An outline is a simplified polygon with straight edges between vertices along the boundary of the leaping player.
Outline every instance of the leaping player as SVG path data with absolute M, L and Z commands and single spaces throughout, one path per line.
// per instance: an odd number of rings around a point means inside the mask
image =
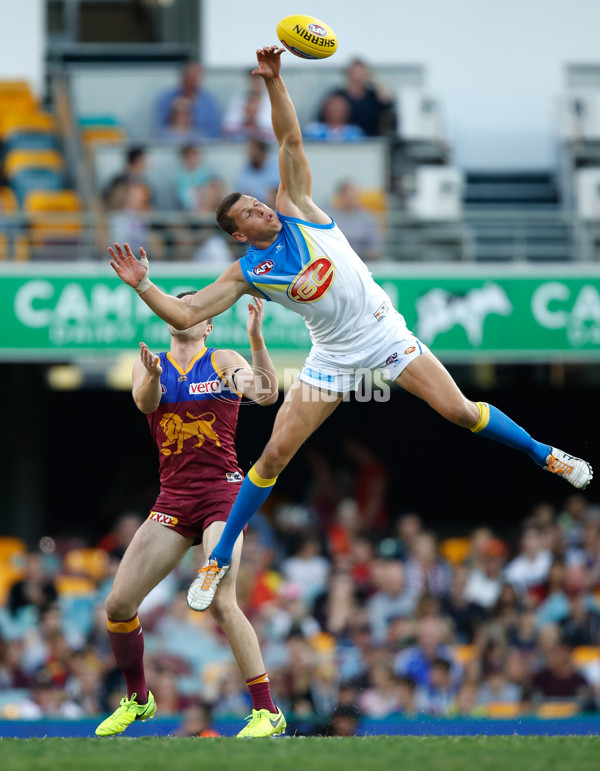
M 387 367 L 396 383 L 422 399 L 447 420 L 527 454 L 536 464 L 583 490 L 592 479 L 592 468 L 587 462 L 531 437 L 528 432 L 491 404 L 467 400 L 443 365 L 407 328 L 403 317 L 394 309 L 389 297 L 373 280 L 370 273 L 331 218 L 312 202 L 310 171 L 295 110 L 280 74 L 282 49 L 272 46 L 257 50 L 258 67 L 252 73 L 263 78 L 271 101 L 273 127 L 279 146 L 280 185 L 274 211 L 256 199 L 238 192 L 226 196 L 217 207 L 217 224 L 239 242 L 250 245 L 245 255 L 187 303 L 166 295 L 149 281 L 147 257 L 141 248 L 139 261 L 128 247 L 111 249 L 111 265 L 123 281 L 133 287 L 156 314 L 181 330 L 228 309 L 243 295 L 263 296 L 303 315 L 311 336 L 312 348 L 302 371 L 279 410 L 269 442 L 244 481 L 220 539 L 188 592 L 188 604 L 196 610 L 209 608 L 217 587 L 232 563 L 232 549 L 247 522 L 268 497 L 278 477 L 300 447 L 341 402 L 343 393 L 357 387 L 356 369 Z
M 170 327 L 171 351 L 154 356 L 143 342 L 133 370 L 133 397 L 138 408 L 145 413 L 160 454 L 160 493 L 148 519 L 137 531 L 122 560 L 106 603 L 108 633 L 115 658 L 125 677 L 128 692 L 115 712 L 98 725 L 96 735 L 107 736 L 123 732 L 133 721 L 151 719 L 158 706 L 146 683 L 143 663 L 144 641 L 137 609 L 146 595 L 178 564 L 191 546 L 201 542 L 205 556 L 210 554 L 218 540 L 241 485 L 243 477 L 236 458 L 235 435 L 241 394 L 261 404 L 272 404 L 278 396 L 277 379 L 261 333 L 263 312 L 262 299 L 250 304 L 247 326 L 252 352 L 252 367 L 235 351 L 206 348 L 206 339 L 212 330 L 212 318 L 201 321 L 182 331 Z M 233 547 L 230 572 L 210 610 L 226 635 L 249 688 L 253 706 L 252 715 L 238 736 L 253 738 L 284 734 L 287 725 L 284 716 L 272 701 L 268 679 L 255 632 L 236 602 L 235 582 L 243 541 L 240 536 Z M 194 291 L 180 294 L 177 301 L 186 306 L 195 296 Z

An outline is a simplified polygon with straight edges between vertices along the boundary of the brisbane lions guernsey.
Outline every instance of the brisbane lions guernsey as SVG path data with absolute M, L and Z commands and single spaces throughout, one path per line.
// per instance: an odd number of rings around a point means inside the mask
M 160 353 L 162 397 L 158 409 L 147 416 L 152 434 L 159 451 L 160 459 L 159 463 L 161 488 L 162 492 L 193 494 L 229 482 L 242 482 L 243 476 L 237 462 L 235 436 L 241 395 L 230 389 L 215 363 L 215 348 L 205 348 L 194 357 L 184 372 L 169 353 Z
M 303 315 L 313 344 L 326 351 L 336 353 L 349 353 L 369 346 L 368 340 L 383 334 L 402 317 L 394 308 L 388 295 L 373 279 L 367 267 L 355 252 L 333 220 L 325 226 L 278 214 L 282 227 L 275 242 L 264 250 L 251 246 L 240 260 L 240 266 L 246 281 L 267 298 Z

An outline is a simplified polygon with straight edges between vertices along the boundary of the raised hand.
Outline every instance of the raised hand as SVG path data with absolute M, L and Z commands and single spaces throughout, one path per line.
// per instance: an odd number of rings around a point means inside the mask
M 262 325 L 264 313 L 263 306 L 263 300 L 259 298 L 253 297 L 253 303 L 248 303 L 248 309 L 249 313 L 247 321 L 247 330 L 249 338 L 257 337 L 262 334 Z
M 115 243 L 113 248 L 109 246 L 108 251 L 112 258 L 110 264 L 122 281 L 135 289 L 146 274 L 147 269 L 136 257 L 128 244 L 124 244 L 122 248 L 119 243 Z M 141 259 L 147 259 L 146 251 L 140 247 L 139 252 Z
M 153 376 L 158 377 L 162 374 L 162 368 L 160 364 L 160 358 L 151 352 L 146 344 L 140 341 L 140 358 L 148 373 Z
M 259 75 L 266 79 L 274 78 L 279 75 L 281 67 L 281 62 L 280 58 L 285 49 L 274 46 L 266 46 L 256 51 L 257 57 L 258 67 L 252 71 L 252 75 Z

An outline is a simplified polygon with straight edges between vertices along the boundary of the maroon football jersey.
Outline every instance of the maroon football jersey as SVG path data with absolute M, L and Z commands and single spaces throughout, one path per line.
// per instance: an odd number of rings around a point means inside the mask
M 152 433 L 159 452 L 161 490 L 168 493 L 200 493 L 216 482 L 240 482 L 244 478 L 237 462 L 235 436 L 241 396 L 229 388 L 214 364 L 214 348 L 205 348 L 196 355 L 184 373 L 168 352 L 159 354 L 162 369 L 161 380 L 162 397 L 158 409 L 147 416 Z

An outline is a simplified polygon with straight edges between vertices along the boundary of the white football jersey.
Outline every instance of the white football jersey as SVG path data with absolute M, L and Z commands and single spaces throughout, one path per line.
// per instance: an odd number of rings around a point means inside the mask
M 387 293 L 374 281 L 368 268 L 355 252 L 333 220 L 328 225 L 321 225 L 277 214 L 283 226 L 275 242 L 266 249 L 258 249 L 251 246 L 239 262 L 246 281 L 267 298 L 303 315 L 314 346 L 332 353 L 343 353 L 362 349 L 387 332 L 392 325 L 404 320 L 394 308 Z

